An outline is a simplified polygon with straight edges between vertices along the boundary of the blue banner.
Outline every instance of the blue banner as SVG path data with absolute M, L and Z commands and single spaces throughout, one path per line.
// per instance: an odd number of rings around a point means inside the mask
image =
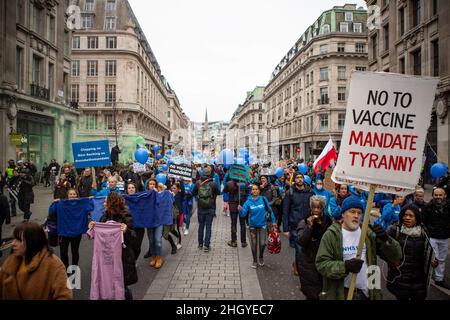
M 73 152 L 75 165 L 76 168 L 97 167 L 103 167 L 111 165 L 110 155 L 109 144 L 108 140 L 102 140 L 100 141 L 92 141 L 86 142 L 72 143 Z

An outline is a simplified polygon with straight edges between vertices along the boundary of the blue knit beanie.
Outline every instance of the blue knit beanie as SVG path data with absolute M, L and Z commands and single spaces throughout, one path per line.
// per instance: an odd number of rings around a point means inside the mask
M 341 209 L 341 215 L 348 210 L 353 208 L 357 208 L 362 210 L 363 211 L 365 209 L 361 200 L 361 198 L 355 196 L 352 196 L 348 197 L 343 201 Z

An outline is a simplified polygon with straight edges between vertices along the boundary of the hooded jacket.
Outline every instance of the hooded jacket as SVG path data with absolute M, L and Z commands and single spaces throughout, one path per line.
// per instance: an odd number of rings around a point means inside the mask
M 309 214 L 310 210 L 310 199 L 313 195 L 313 193 L 309 187 L 305 185 L 304 189 L 300 190 L 295 186 L 289 189 L 286 193 L 283 204 L 283 231 L 286 232 L 291 229 L 296 230 L 299 222 L 304 219 Z
M 248 214 L 250 215 L 249 224 L 250 228 L 266 228 L 267 224 L 266 217 L 266 212 L 270 210 L 271 219 L 273 224 L 276 224 L 276 219 L 272 210 L 266 198 L 262 196 L 258 196 L 256 199 L 249 197 L 245 203 L 240 214 L 241 217 L 245 219 Z
M 334 222 L 323 235 L 315 261 L 317 270 L 323 277 L 323 287 L 320 299 L 325 300 L 345 300 L 346 298 L 344 291 L 344 281 L 348 274 L 345 270 L 345 265 L 343 255 L 343 240 L 342 227 L 341 223 Z M 387 243 L 379 241 L 376 237 L 374 232 L 368 230 L 365 241 L 366 249 L 366 261 L 369 267 L 373 265 L 377 265 L 377 255 L 385 261 L 393 263 L 399 261 L 402 256 L 401 248 L 398 242 L 391 238 Z M 381 300 L 382 294 L 380 289 L 369 290 L 369 300 Z

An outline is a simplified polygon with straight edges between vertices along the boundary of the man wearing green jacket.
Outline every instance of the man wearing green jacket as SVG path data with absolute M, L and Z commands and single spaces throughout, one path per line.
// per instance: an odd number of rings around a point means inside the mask
M 333 224 L 325 233 L 322 238 L 316 258 L 316 267 L 318 271 L 323 277 L 323 289 L 320 298 L 324 300 L 344 300 L 347 298 L 348 290 L 353 273 L 357 273 L 356 288 L 354 296 L 354 300 L 382 300 L 381 288 L 373 289 L 368 285 L 368 276 L 369 266 L 377 266 L 377 255 L 384 260 L 391 263 L 399 262 L 402 256 L 402 252 L 399 243 L 387 235 L 387 234 L 380 226 L 375 226 L 367 233 L 361 259 L 356 258 L 361 232 L 361 221 L 364 209 L 361 199 L 352 195 L 343 201 L 342 208 L 342 220 Z

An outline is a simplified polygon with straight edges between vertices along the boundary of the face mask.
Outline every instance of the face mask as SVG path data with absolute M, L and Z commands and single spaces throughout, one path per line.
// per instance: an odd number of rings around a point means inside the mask
M 315 187 L 319 190 L 322 190 L 323 188 L 323 186 L 322 185 L 318 185 Z

